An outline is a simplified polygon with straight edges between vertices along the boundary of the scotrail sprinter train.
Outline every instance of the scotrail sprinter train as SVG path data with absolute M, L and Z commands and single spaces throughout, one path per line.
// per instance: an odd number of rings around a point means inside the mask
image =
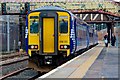
M 78 18 L 73 14 L 69 11 L 61 8 L 60 7 L 50 6 L 45 6 L 38 9 L 31 11 L 28 15 L 26 22 L 26 35 L 25 33 L 26 41 L 26 45 L 27 51 L 29 55 L 30 59 L 33 59 L 37 61 L 37 64 L 41 65 L 46 64 L 54 64 L 58 63 L 62 61 L 62 59 L 68 58 L 70 56 L 74 55 L 76 51 L 78 51 L 82 49 L 89 48 L 90 45 L 93 45 L 97 43 L 97 32 L 92 27 L 82 20 Z

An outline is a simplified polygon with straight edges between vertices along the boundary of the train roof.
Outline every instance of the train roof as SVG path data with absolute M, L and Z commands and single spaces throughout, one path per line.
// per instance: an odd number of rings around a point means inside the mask
M 45 10 L 50 11 L 56 11 L 54 10 L 59 11 L 63 11 L 67 12 L 71 15 L 73 15 L 73 13 L 65 9 L 58 6 L 43 6 L 41 7 L 36 9 L 30 12 L 43 11 Z
M 68 12 L 71 16 L 75 16 L 74 17 L 82 22 L 84 23 L 82 24 L 88 25 L 86 22 L 81 19 L 77 18 L 73 13 L 65 9 L 58 6 L 43 6 L 41 7 L 36 9 L 30 12 L 43 11 L 45 10 L 50 11 L 48 10 L 52 11 L 56 11 L 54 10 L 59 11 L 63 11 Z
M 58 6 L 43 6 L 37 9 L 33 10 L 34 13 L 34 11 L 38 11 L 49 10 L 54 10 L 63 11 L 67 11 L 68 13 L 68 10 L 66 10 Z
M 73 13 L 65 9 L 58 6 L 43 6 L 41 7 L 36 9 L 30 12 L 43 11 L 45 10 L 50 11 L 56 11 L 54 10 L 59 11 L 63 11 L 67 12 L 71 15 L 75 15 Z

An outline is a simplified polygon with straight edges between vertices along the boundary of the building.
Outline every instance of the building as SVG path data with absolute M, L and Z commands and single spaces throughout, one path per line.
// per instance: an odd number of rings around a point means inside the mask
M 13 50 L 19 49 L 18 48 L 17 44 L 18 46 L 19 35 L 18 37 L 19 33 L 19 27 L 17 19 L 18 19 L 18 16 L 12 15 L 11 15 L 9 19 L 10 19 L 9 22 L 10 20 L 9 24 L 10 22 L 10 30 L 9 28 L 10 34 L 9 32 L 10 40 L 9 38 L 10 42 L 10 48 L 11 52 Z M 7 51 L 7 34 L 8 36 L 7 27 L 7 16 L 5 15 L 1 15 L 0 18 L 0 52 L 5 51 Z

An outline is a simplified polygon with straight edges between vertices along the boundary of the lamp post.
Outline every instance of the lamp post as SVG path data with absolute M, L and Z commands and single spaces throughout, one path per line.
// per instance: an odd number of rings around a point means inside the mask
M 10 52 L 10 30 L 9 32 L 10 27 L 9 20 L 10 16 L 8 14 L 7 17 L 7 52 Z
M 101 31 L 103 29 L 103 25 L 104 25 L 102 22 L 101 27 Z
M 116 26 L 116 46 L 118 49 L 119 45 L 120 41 L 119 43 L 119 36 L 120 38 L 119 34 L 119 31 L 118 31 L 120 28 L 119 24 L 118 23 L 117 21 Z

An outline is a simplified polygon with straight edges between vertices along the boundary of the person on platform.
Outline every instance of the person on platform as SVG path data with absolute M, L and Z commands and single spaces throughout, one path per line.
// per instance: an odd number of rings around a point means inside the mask
M 105 46 L 108 47 L 108 32 L 104 37 Z
M 116 38 L 114 34 L 112 34 L 111 41 L 111 45 L 114 46 L 115 46 Z

